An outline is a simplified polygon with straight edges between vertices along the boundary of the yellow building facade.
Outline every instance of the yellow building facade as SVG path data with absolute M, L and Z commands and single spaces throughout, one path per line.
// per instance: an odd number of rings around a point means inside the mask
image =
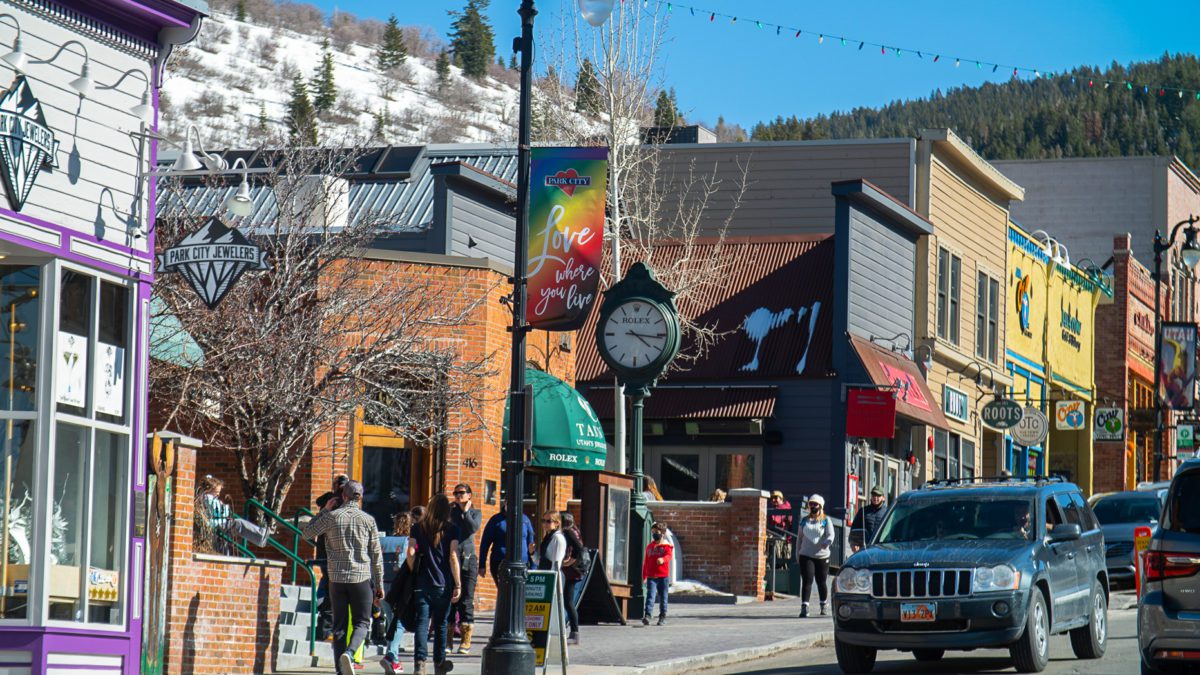
M 1086 495 L 1093 491 L 1093 415 L 1096 402 L 1094 350 L 1095 342 L 1095 308 L 1112 294 L 1099 278 L 1069 263 L 1064 250 L 1042 232 L 1037 237 L 1010 223 L 1008 230 L 1006 329 L 1006 369 L 1012 380 L 1008 394 L 1016 403 L 1041 410 L 1049 420 L 1049 433 L 1045 442 L 1027 447 L 1014 443 L 1010 434 L 1005 433 L 1005 468 L 1015 475 L 1059 475 L 1079 485 Z

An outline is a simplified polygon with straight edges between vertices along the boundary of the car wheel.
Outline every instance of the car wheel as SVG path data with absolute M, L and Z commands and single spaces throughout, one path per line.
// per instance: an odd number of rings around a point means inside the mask
M 1107 602 L 1099 581 L 1093 585 L 1088 624 L 1070 631 L 1070 639 L 1073 651 L 1076 657 L 1082 659 L 1097 659 L 1102 657 L 1106 651 L 1107 635 Z
M 1147 664 L 1144 660 L 1139 659 L 1141 668 L 1141 675 L 1162 675 L 1160 671 Z
M 1026 619 L 1025 629 L 1018 641 L 1010 646 L 1010 655 L 1018 672 L 1027 673 L 1043 671 L 1048 663 L 1049 632 L 1049 618 L 1045 599 L 1041 591 L 1036 588 L 1032 592 Z
M 942 649 L 914 649 L 913 654 L 916 660 L 922 662 L 929 662 L 938 661 L 942 659 L 946 651 Z
M 843 672 L 849 674 L 861 674 L 870 673 L 874 667 L 877 655 L 877 650 L 873 648 L 854 646 L 845 643 L 835 638 L 835 651 L 838 664 Z

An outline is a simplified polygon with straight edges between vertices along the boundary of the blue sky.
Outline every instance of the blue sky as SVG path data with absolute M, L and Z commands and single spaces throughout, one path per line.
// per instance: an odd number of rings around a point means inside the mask
M 687 0 L 674 4 L 663 61 L 665 82 L 677 90 L 679 105 L 690 119 L 713 123 L 719 115 L 745 126 L 779 115 L 805 116 L 926 96 L 935 89 L 1007 80 L 1012 70 L 979 69 L 965 59 L 958 69 L 947 56 L 933 64 L 931 55 L 881 55 L 878 47 L 859 49 L 856 41 L 843 46 L 833 37 L 818 45 L 818 32 L 919 50 L 1055 71 L 1078 65 L 1103 65 L 1158 58 L 1165 52 L 1194 52 L 1200 16 L 1200 2 L 1133 2 L 1114 0 L 1029 2 L 1024 0 L 997 2 L 800 2 L 781 0 Z M 463 7 L 465 0 L 445 0 L 385 2 L 381 0 L 314 0 L 318 6 L 382 19 L 394 11 L 402 24 L 425 25 L 444 37 L 451 21 L 446 11 Z M 489 13 L 497 34 L 497 50 L 507 57 L 511 38 L 519 33 L 518 0 L 492 0 Z M 544 0 L 538 4 L 545 36 L 560 7 L 560 0 Z M 679 4 L 739 16 L 736 25 L 718 16 L 712 23 L 698 9 L 694 17 Z M 785 28 L 778 37 L 774 28 L 755 28 L 754 20 L 804 29 L 799 40 Z

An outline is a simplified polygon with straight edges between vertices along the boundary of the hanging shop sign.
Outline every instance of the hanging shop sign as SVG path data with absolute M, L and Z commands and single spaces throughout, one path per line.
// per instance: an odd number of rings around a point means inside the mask
M 998 398 L 985 405 L 981 411 L 981 418 L 983 423 L 996 430 L 1003 430 L 1011 428 L 1019 422 L 1022 416 L 1022 407 L 1012 400 Z
M 1194 439 L 1194 426 L 1189 424 L 1181 424 L 1176 427 L 1176 455 L 1178 459 L 1189 459 L 1193 457 L 1195 452 Z
M 1157 367 L 1158 395 L 1166 407 L 1177 410 L 1190 410 L 1194 407 L 1195 397 L 1197 327 L 1195 323 L 1162 323 L 1162 346 Z
M 1040 445 L 1047 436 L 1049 428 L 1049 421 L 1045 414 L 1033 407 L 1025 407 L 1022 412 L 1021 420 L 1013 427 L 1009 431 L 1015 443 L 1021 446 L 1027 447 Z
M 954 419 L 964 422 L 969 421 L 969 398 L 967 394 L 948 385 L 943 385 L 943 411 L 945 415 Z
M 228 227 L 218 217 L 212 216 L 201 229 L 185 237 L 175 246 L 167 249 L 158 256 L 158 273 L 179 273 L 183 275 L 195 292 L 209 309 L 215 309 L 245 271 L 270 269 L 265 259 L 266 253 L 236 229 Z
M 578 330 L 584 324 L 598 294 L 603 243 L 607 186 L 607 148 L 533 148 L 531 158 L 531 183 L 529 201 L 528 266 L 526 321 L 535 329 L 562 331 Z
M 1057 401 L 1055 405 L 1056 429 L 1062 431 L 1076 431 L 1084 429 L 1086 423 L 1085 402 L 1077 400 L 1070 400 L 1066 401 Z
M 1093 417 L 1093 433 L 1095 441 L 1125 441 L 1125 412 L 1123 408 L 1109 407 L 1097 407 Z
M 850 437 L 869 438 L 891 438 L 895 436 L 896 395 L 890 389 L 858 388 L 850 388 L 847 393 L 846 435 Z
M 26 78 L 23 74 L 15 79 L 12 86 L 0 98 L 0 171 L 12 209 L 21 210 L 37 178 L 43 170 L 51 170 L 57 166 L 57 155 L 59 142 L 47 124 L 41 103 L 34 96 Z

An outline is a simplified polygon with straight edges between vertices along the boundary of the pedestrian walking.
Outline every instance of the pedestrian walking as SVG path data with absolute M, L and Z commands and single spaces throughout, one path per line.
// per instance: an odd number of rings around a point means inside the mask
M 656 597 L 659 605 L 659 615 L 656 625 L 662 626 L 667 623 L 668 603 L 668 594 L 671 562 L 673 557 L 673 547 L 667 538 L 667 526 L 661 522 L 655 522 L 651 529 L 652 541 L 646 546 L 642 574 L 643 580 L 647 585 L 645 605 L 642 621 L 642 625 L 649 625 Z
M 453 662 L 446 658 L 447 626 L 451 605 L 459 600 L 461 595 L 460 563 L 458 553 L 459 532 L 451 519 L 451 507 L 449 499 L 443 494 L 437 494 L 429 503 L 422 518 L 412 527 L 407 552 L 407 563 L 417 576 L 413 600 L 416 604 L 416 629 L 414 635 L 414 675 L 426 675 L 429 633 L 432 627 L 434 642 L 434 674 L 441 675 L 450 672 L 454 666 Z
M 469 484 L 459 483 L 453 490 L 454 503 L 451 512 L 451 521 L 458 530 L 458 548 L 460 559 L 461 596 L 451 609 L 450 624 L 459 623 L 461 638 L 456 654 L 468 654 L 472 643 L 474 616 L 474 596 L 480 567 L 475 548 L 475 533 L 482 528 L 482 511 L 473 505 L 473 493 Z
M 825 500 L 820 494 L 813 494 L 808 501 L 808 515 L 801 522 L 799 533 L 799 560 L 802 577 L 802 606 L 800 617 L 805 619 L 809 614 L 809 601 L 814 580 L 818 588 L 821 615 L 828 614 L 828 564 L 831 546 L 834 540 L 834 532 L 832 524 L 824 512 Z
M 327 562 L 328 556 L 325 537 L 321 536 L 316 539 L 316 566 L 321 572 L 321 577 L 317 588 L 318 608 L 321 618 L 322 632 L 327 635 L 331 633 L 333 629 L 331 602 L 328 594 L 329 574 Z M 349 480 L 345 474 L 339 474 L 334 478 L 330 491 L 323 494 L 316 499 L 316 505 L 318 512 L 328 506 L 330 510 L 336 510 L 342 503 L 341 491 Z
M 539 553 L 540 569 L 562 573 L 564 565 L 571 565 L 582 556 L 582 545 L 575 536 L 562 530 L 561 514 L 557 511 L 547 511 L 543 517 L 542 522 L 547 531 L 540 545 Z M 570 629 L 568 640 L 571 644 L 579 644 L 579 623 L 577 613 L 573 603 L 564 602 Z M 564 598 L 568 595 L 564 585 Z
M 583 589 L 583 581 L 591 561 L 588 556 L 586 547 L 582 542 L 582 534 L 576 523 L 574 516 L 570 512 L 564 511 L 560 513 L 564 535 L 573 535 L 578 543 L 583 554 L 571 566 L 566 568 L 564 572 L 564 593 L 565 601 L 570 603 L 577 608 Z
M 484 529 L 478 554 L 480 565 L 480 575 L 486 575 L 490 565 L 491 575 L 499 588 L 501 581 L 499 575 L 504 560 L 507 554 L 507 510 L 506 503 L 503 499 L 500 504 L 500 511 L 491 517 Z M 534 528 L 528 516 L 522 514 L 522 548 L 524 552 L 525 563 L 529 566 L 536 541 Z
M 383 596 L 383 568 L 380 542 L 374 518 L 360 509 L 364 486 L 356 481 L 347 481 L 341 490 L 341 504 L 334 509 L 334 500 L 327 500 L 320 513 L 304 526 L 302 532 L 307 539 L 325 536 L 328 557 L 329 591 L 333 614 L 333 650 L 339 675 L 355 675 L 353 656 L 364 643 L 370 632 L 371 609 Z M 354 628 L 349 630 L 351 620 Z
M 853 551 L 857 551 L 868 546 L 873 539 L 887 512 L 886 495 L 880 487 L 876 486 L 870 491 L 870 503 L 856 514 L 851 525 L 850 541 Z
M 408 511 L 393 515 L 393 526 L 389 535 L 381 539 L 381 547 L 385 570 L 385 588 L 390 588 L 401 566 L 405 563 L 412 522 L 412 516 Z M 404 631 L 402 625 L 396 619 L 393 635 L 386 643 L 385 657 L 382 663 L 386 675 L 395 675 L 404 671 L 398 655 L 404 650 L 400 647 Z M 391 603 L 383 602 L 382 607 L 389 629 L 395 619 Z

